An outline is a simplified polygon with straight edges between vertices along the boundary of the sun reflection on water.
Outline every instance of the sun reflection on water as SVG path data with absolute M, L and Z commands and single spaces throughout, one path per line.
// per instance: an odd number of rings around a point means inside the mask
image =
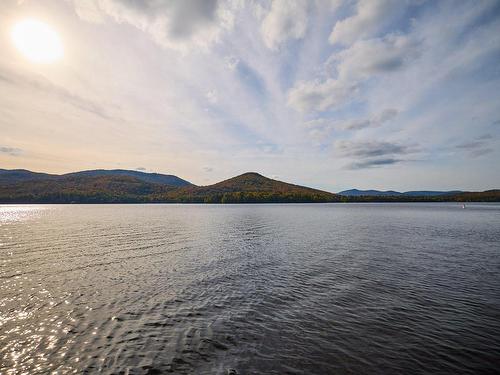
M 39 215 L 43 211 L 50 208 L 46 206 L 36 205 L 0 205 L 0 225 L 8 223 L 31 219 Z

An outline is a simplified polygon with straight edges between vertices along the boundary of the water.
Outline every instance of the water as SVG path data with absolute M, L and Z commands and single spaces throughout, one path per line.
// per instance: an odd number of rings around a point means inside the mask
M 351 374 L 496 373 L 500 360 L 500 204 L 469 205 L 464 211 L 459 204 L 321 204 L 313 205 L 106 205 L 0 206 L 0 374 L 92 373 L 121 374 Z

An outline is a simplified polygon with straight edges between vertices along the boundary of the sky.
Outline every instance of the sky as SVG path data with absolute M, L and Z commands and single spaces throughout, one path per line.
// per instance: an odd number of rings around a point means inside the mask
M 410 190 L 485 190 L 500 186 L 500 0 L 443 1 L 439 0 L 284 0 L 262 1 L 186 0 L 1 0 L 0 22 L 0 168 L 21 168 L 54 174 L 89 169 L 132 169 L 176 175 L 199 185 L 207 185 L 251 170 L 269 177 L 335 192 L 350 188 Z M 45 24 L 56 37 L 61 49 L 50 61 L 38 61 L 16 44 L 14 29 L 27 20 Z M 35 49 L 51 45 L 36 38 Z

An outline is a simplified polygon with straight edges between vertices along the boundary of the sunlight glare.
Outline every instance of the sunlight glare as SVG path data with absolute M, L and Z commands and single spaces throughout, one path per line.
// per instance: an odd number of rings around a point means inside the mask
M 62 58 L 63 52 L 62 44 L 58 34 L 48 25 L 42 22 L 32 19 L 28 19 L 18 23 L 13 27 L 11 35 L 13 43 L 19 51 L 31 61 L 39 63 L 52 63 Z

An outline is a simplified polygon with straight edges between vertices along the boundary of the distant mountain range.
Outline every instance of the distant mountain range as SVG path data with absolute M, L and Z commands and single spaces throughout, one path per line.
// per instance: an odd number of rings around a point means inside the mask
M 270 179 L 257 173 L 248 173 L 208 186 L 197 186 L 176 176 L 125 170 L 94 170 L 57 175 L 32 172 L 27 170 L 9 170 L 1 169 L 0 174 L 0 203 L 151 203 L 155 202 L 174 203 L 244 203 L 273 202 L 281 203 L 304 202 L 336 202 L 341 200 L 336 194 Z
M 366 190 L 350 189 L 338 193 L 339 195 L 351 197 L 372 196 L 397 196 L 420 197 L 431 197 L 447 195 L 453 195 L 463 192 L 458 190 L 450 191 L 415 191 L 399 192 L 390 190 L 388 191 L 370 190 Z
M 447 201 L 500 201 L 500 190 L 491 190 L 483 192 L 435 191 L 414 191 L 402 193 L 394 191 L 358 190 L 347 190 L 337 194 L 283 182 L 265 177 L 257 173 L 249 172 L 209 186 L 197 186 L 176 176 L 154 173 L 148 173 L 132 170 L 90 170 L 59 175 L 34 172 L 22 169 L 10 170 L 0 169 L 0 203 L 291 203 L 324 202 L 424 202 Z
M 164 184 L 178 187 L 185 186 L 191 186 L 191 183 L 176 176 L 154 173 L 149 173 L 133 170 L 121 170 L 123 169 L 106 170 L 102 169 L 82 171 L 59 175 L 34 172 L 23 169 L 8 170 L 4 169 L 0 169 L 0 184 L 5 184 L 16 183 L 25 181 L 44 180 L 62 180 L 73 177 L 87 177 L 110 176 L 125 176 L 137 178 L 138 180 L 151 183 Z

